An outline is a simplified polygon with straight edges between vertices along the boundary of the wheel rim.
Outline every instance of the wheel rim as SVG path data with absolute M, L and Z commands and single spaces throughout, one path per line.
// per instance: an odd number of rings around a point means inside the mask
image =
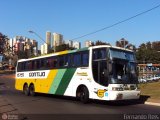
M 83 101 L 85 98 L 85 92 L 83 90 L 80 95 L 80 99 Z
M 35 90 L 33 85 L 31 86 L 30 87 L 30 93 L 33 97 L 35 94 Z
M 24 91 L 25 95 L 28 95 L 28 86 L 26 84 L 24 87 Z

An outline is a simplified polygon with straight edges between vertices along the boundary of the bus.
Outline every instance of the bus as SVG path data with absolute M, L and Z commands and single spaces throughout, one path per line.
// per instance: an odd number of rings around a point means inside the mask
M 122 100 L 139 99 L 140 95 L 140 91 L 138 87 L 137 64 L 134 52 L 122 48 L 105 45 L 101 45 L 99 46 L 88 47 L 84 48 L 75 50 L 69 50 L 50 54 L 33 58 L 18 60 L 16 71 L 16 77 L 15 88 L 24 92 L 25 95 L 29 95 L 33 96 L 37 93 L 42 93 L 58 95 L 76 97 L 84 103 L 87 103 L 89 99 L 93 99 L 111 101 Z

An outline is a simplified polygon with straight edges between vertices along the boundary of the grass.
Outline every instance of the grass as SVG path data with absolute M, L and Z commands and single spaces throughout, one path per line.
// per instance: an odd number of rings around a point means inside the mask
M 148 96 L 149 96 L 151 97 L 147 100 L 150 101 L 160 102 L 160 80 L 159 82 L 155 82 L 142 84 L 139 85 L 141 91 L 141 95 Z

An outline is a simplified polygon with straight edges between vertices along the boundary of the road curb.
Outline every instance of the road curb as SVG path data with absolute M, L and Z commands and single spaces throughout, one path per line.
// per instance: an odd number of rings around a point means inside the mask
M 145 102 L 144 104 L 157 106 L 160 106 L 160 103 L 149 102 Z

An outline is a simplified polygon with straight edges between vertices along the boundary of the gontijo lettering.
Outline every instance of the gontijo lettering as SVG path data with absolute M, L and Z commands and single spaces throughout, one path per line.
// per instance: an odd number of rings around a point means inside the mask
M 29 75 L 29 77 L 44 77 L 45 76 L 45 72 L 30 72 Z

